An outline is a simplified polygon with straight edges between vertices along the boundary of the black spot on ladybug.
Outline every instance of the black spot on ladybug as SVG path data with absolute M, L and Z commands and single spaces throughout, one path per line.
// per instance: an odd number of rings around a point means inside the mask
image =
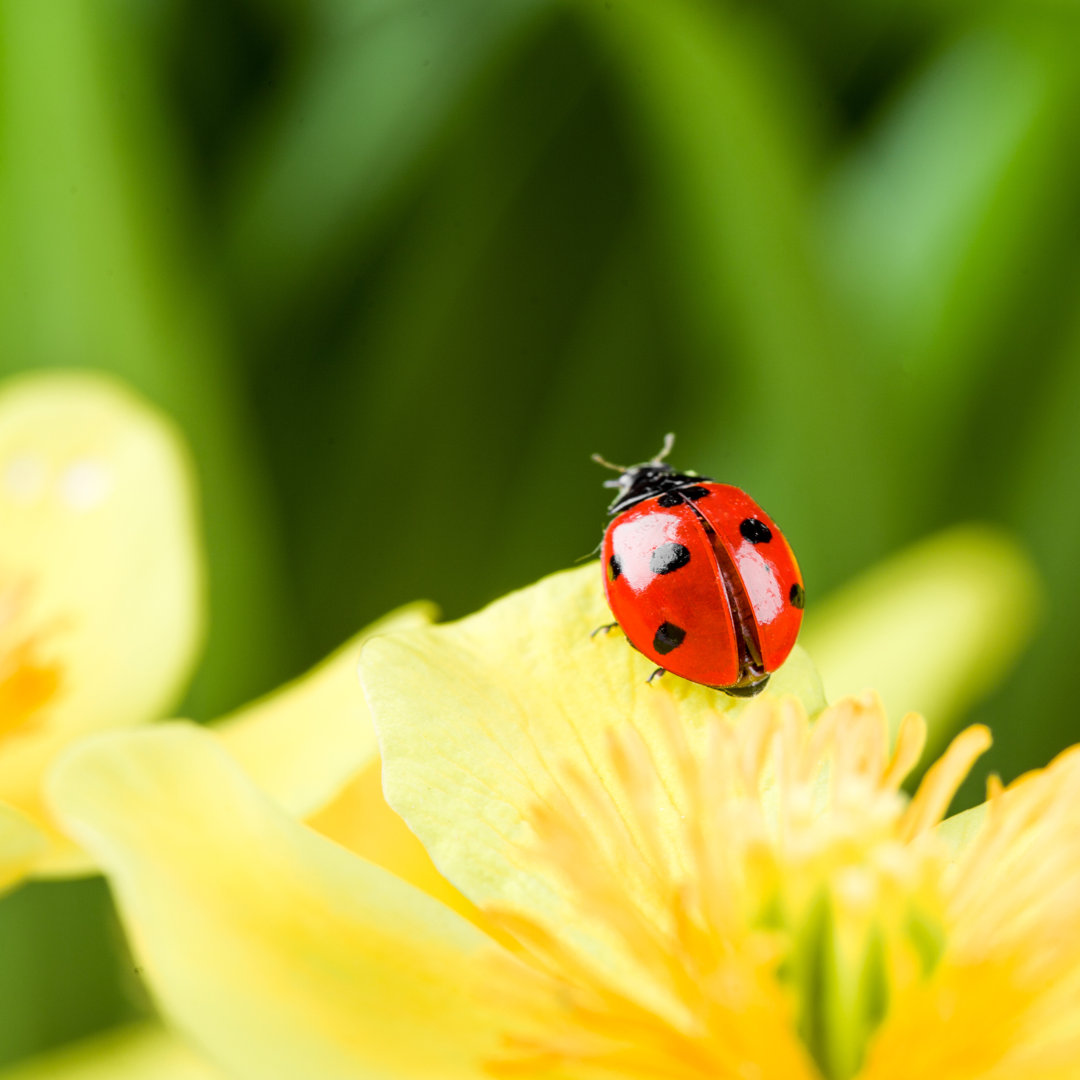
M 805 591 L 802 585 L 796 582 L 791 587 L 789 593 L 789 598 L 792 606 L 798 609 L 803 609 L 805 605 Z
M 657 629 L 653 642 L 654 650 L 664 656 L 682 644 L 686 636 L 686 631 L 680 627 L 669 622 L 665 622 Z
M 762 522 L 755 518 L 747 518 L 740 523 L 740 532 L 743 537 L 754 544 L 761 544 L 769 542 L 772 538 L 771 530 Z
M 662 575 L 670 573 L 686 565 L 690 560 L 690 551 L 684 546 L 675 542 L 667 542 L 656 548 L 650 556 L 650 569 L 653 574 Z
M 682 497 L 678 494 L 669 492 L 662 495 L 657 499 L 657 503 L 660 507 L 669 508 L 680 505 L 683 501 Z
M 701 486 L 694 486 L 688 488 L 682 489 L 681 494 L 692 501 L 696 501 L 705 497 L 711 494 L 710 490 Z
M 610 581 L 616 580 L 620 575 L 622 571 L 620 561 L 617 555 L 613 553 L 609 558 L 608 567 L 608 577 Z

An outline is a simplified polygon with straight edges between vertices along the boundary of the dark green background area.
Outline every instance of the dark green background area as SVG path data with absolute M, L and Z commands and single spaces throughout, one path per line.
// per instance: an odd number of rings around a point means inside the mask
M 297 673 L 380 613 L 419 596 L 434 599 L 451 618 L 589 554 L 600 537 L 607 496 L 590 452 L 628 463 L 651 456 L 667 430 L 679 433 L 673 462 L 748 488 L 781 523 L 798 553 L 812 600 L 908 542 L 953 523 L 979 518 L 1015 531 L 1047 582 L 1046 617 L 1028 654 L 977 713 L 996 731 L 990 765 L 1009 779 L 1080 736 L 1071 696 L 1080 623 L 1080 314 L 1080 65 L 1080 15 L 1071 3 L 898 0 L 753 0 L 0 0 L 0 374 L 47 366 L 94 366 L 125 376 L 181 422 L 198 459 L 211 573 L 211 634 L 185 712 L 206 720 Z M 139 1010 L 140 996 L 101 882 L 34 884 L 0 901 L 0 1060 L 13 1060 Z

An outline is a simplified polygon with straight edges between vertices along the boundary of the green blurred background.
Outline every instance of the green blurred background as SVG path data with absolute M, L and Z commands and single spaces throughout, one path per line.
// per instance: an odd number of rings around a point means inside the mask
M 199 460 L 211 570 L 212 634 L 185 712 L 206 720 L 295 674 L 384 610 L 426 596 L 454 617 L 589 553 L 599 536 L 607 497 L 589 452 L 632 463 L 652 455 L 666 430 L 679 433 L 673 461 L 747 488 L 781 521 L 803 565 L 811 601 L 911 540 L 969 518 L 1001 523 L 1020 536 L 1048 583 L 1048 605 L 1033 647 L 978 715 L 998 736 L 990 763 L 1009 779 L 1080 736 L 1071 700 L 1079 622 L 1080 472 L 1080 13 L 1073 3 L 900 0 L 560 0 L 0 0 L 0 374 L 53 365 L 100 367 L 123 375 L 180 420 Z M 29 886 L 0 901 L 0 1061 L 12 1060 L 132 1015 L 140 998 L 100 881 Z

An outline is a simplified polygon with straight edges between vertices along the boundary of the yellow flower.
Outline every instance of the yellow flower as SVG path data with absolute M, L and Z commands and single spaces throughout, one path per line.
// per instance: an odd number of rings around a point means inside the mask
M 41 796 L 43 775 L 57 753 L 82 734 L 106 728 L 126 727 L 159 716 L 184 684 L 202 633 L 202 568 L 195 533 L 190 468 L 177 433 L 163 417 L 113 381 L 87 374 L 59 373 L 10 379 L 0 387 L 0 889 L 29 873 L 54 874 L 83 869 L 86 860 L 55 828 Z
M 96 737 L 71 750 L 53 774 L 52 798 L 68 828 L 109 873 L 133 944 L 165 1013 L 236 1077 L 283 1078 L 628 1077 L 1066 1076 L 1080 1025 L 1080 813 L 1068 796 L 1079 767 L 1074 754 L 992 798 L 989 809 L 948 832 L 936 827 L 958 783 L 988 739 L 978 727 L 959 736 L 910 801 L 898 787 L 918 757 L 925 729 L 917 718 L 904 719 L 893 751 L 877 699 L 863 696 L 823 711 L 813 669 L 798 651 L 773 681 L 780 695 L 742 703 L 678 681 L 661 690 L 642 684 L 648 665 L 615 637 L 588 639 L 605 614 L 594 566 L 548 579 L 460 623 L 374 639 L 361 659 L 369 705 L 379 731 L 387 795 L 451 881 L 484 909 L 468 918 L 292 819 L 250 779 L 210 733 L 182 724 Z
M 28 874 L 55 875 L 91 870 L 87 857 L 56 829 L 41 794 L 43 778 L 58 752 L 82 735 L 105 728 L 126 727 L 160 717 L 181 688 L 194 660 L 203 624 L 203 573 L 196 527 L 191 467 L 178 434 L 164 418 L 113 380 L 82 372 L 23 376 L 0 387 L 0 889 Z M 415 603 L 366 628 L 301 680 L 213 725 L 215 734 L 255 781 L 290 812 L 365 854 L 386 845 L 387 830 L 360 835 L 338 820 L 342 808 L 368 796 L 378 769 L 376 740 L 355 674 L 359 649 L 368 636 L 428 624 L 431 606 Z M 421 849 L 402 826 L 387 857 L 397 871 L 456 902 L 460 899 L 434 873 Z

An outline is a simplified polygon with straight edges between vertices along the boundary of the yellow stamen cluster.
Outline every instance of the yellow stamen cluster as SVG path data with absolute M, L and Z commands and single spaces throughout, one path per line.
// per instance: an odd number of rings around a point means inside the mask
M 650 744 L 633 728 L 612 734 L 610 781 L 575 774 L 533 814 L 540 859 L 558 870 L 579 918 L 574 928 L 543 925 L 507 910 L 493 913 L 503 929 L 519 941 L 528 974 L 516 973 L 516 992 L 529 996 L 530 1026 L 509 1036 L 505 1057 L 491 1067 L 503 1075 L 556 1076 L 829 1078 L 929 1075 L 988 1076 L 1017 1049 L 1001 1013 L 1028 1015 L 1027 1045 L 1047 1035 L 1034 999 L 1068 998 L 1071 1023 L 1080 1021 L 1080 975 L 1067 975 L 1047 936 L 1069 930 L 1068 956 L 1080 960 L 1080 918 L 1077 914 L 1080 839 L 1065 876 L 1043 825 L 1049 807 L 1074 829 L 1080 817 L 1060 796 L 1062 785 L 1041 780 L 996 794 L 988 823 L 959 862 L 935 830 L 961 781 L 990 741 L 985 728 L 973 727 L 959 736 L 909 800 L 899 787 L 919 759 L 926 736 L 921 717 L 905 717 L 891 755 L 886 719 L 876 697 L 841 702 L 811 722 L 794 700 L 757 702 L 735 719 L 717 716 L 701 731 L 685 730 L 668 699 L 662 739 Z M 978 1071 L 941 1071 L 953 1047 L 983 1039 Z M 1035 845 L 1048 861 L 1025 884 L 1011 879 Z M 988 1008 L 1002 1028 L 988 1035 L 975 1014 Z M 937 1024 L 934 1047 L 917 1029 Z M 972 1009 L 958 1042 L 951 1028 Z

